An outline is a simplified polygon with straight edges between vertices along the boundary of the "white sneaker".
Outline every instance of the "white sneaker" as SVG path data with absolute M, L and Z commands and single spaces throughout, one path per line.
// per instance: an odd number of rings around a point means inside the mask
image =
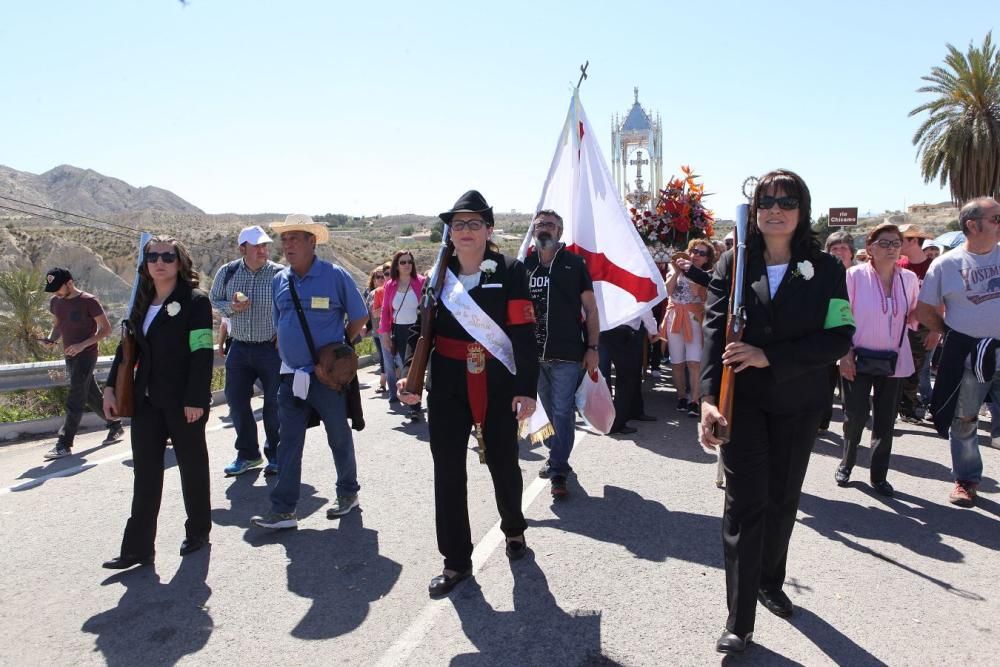
M 60 446 L 56 446 L 51 450 L 45 453 L 42 457 L 46 460 L 55 460 L 61 458 L 66 457 L 71 455 L 71 450 Z

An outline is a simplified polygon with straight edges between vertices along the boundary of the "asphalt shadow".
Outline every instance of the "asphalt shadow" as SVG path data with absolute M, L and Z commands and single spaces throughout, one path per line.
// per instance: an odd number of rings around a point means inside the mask
M 22 480 L 34 480 L 54 474 L 63 473 L 60 477 L 69 477 L 93 468 L 94 464 L 86 465 L 88 456 L 119 443 L 110 443 L 106 445 L 100 444 L 85 450 L 75 452 L 68 456 L 38 465 L 23 472 L 15 479 Z M 40 486 L 44 481 L 34 484 L 24 484 L 12 489 L 12 491 L 19 491 Z M 73 472 L 67 472 L 76 467 L 81 469 Z
M 568 612 L 559 607 L 549 588 L 546 578 L 530 550 L 524 558 L 510 564 L 513 581 L 513 611 L 497 611 L 486 601 L 479 583 L 473 579 L 462 584 L 450 598 L 459 617 L 464 634 L 475 645 L 477 652 L 458 655 L 451 660 L 451 666 L 510 665 L 618 665 L 615 661 L 603 655 L 601 647 L 601 614 L 599 610 L 576 610 Z
M 363 513 L 356 509 L 342 518 L 328 522 L 330 527 L 267 532 L 254 528 L 258 536 L 247 540 L 255 546 L 267 543 L 279 543 L 286 549 L 288 591 L 313 601 L 311 607 L 290 632 L 293 637 L 309 640 L 329 639 L 346 634 L 360 627 L 367 617 L 371 604 L 389 593 L 399 578 L 403 566 L 379 553 L 378 531 L 363 527 Z
M 721 526 L 719 517 L 670 510 L 660 503 L 646 499 L 634 491 L 610 485 L 604 487 L 603 497 L 589 496 L 572 475 L 568 480 L 571 496 L 565 501 L 554 501 L 551 510 L 557 518 L 541 520 L 528 519 L 529 526 L 549 527 L 582 535 L 600 541 L 622 545 L 636 557 L 660 563 L 673 558 L 717 568 L 723 568 L 722 551 L 718 545 Z
M 83 624 L 81 631 L 95 635 L 95 646 L 110 667 L 130 667 L 134 665 L 173 665 L 186 656 L 195 654 L 205 646 L 214 628 L 207 603 L 212 591 L 207 583 L 211 550 L 210 546 L 182 559 L 179 568 L 169 583 L 163 584 L 153 566 L 135 568 L 112 575 L 102 585 L 122 585 L 126 589 L 116 607 L 92 616 Z

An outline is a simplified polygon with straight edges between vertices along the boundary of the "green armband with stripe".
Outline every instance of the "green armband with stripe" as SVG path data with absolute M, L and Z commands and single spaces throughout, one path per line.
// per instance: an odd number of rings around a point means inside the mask
M 214 343 L 212 329 L 208 328 L 198 329 L 189 331 L 189 346 L 191 353 L 202 349 L 214 349 Z
M 828 309 L 824 324 L 824 329 L 829 329 L 844 326 L 855 326 L 855 322 L 849 301 L 845 299 L 835 298 L 831 298 L 828 305 Z

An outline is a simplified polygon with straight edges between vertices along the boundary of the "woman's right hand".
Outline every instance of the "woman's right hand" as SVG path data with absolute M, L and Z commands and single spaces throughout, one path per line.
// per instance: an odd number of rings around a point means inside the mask
M 117 400 L 113 388 L 108 387 L 104 389 L 103 400 L 103 410 L 105 418 L 110 421 L 118 420 L 118 409 Z
M 702 401 L 701 405 L 700 438 L 701 445 L 707 449 L 712 450 L 725 443 L 715 435 L 715 425 L 727 426 L 727 421 L 715 404 L 707 401 Z
M 418 394 L 408 392 L 406 388 L 406 377 L 397 380 L 397 394 L 400 401 L 407 405 L 415 405 L 421 402 L 421 396 Z

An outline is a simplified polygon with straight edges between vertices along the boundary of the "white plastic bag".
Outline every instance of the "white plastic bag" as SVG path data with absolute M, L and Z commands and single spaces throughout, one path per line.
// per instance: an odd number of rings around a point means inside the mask
M 611 430 L 616 414 L 610 390 L 605 379 L 598 368 L 593 375 L 585 373 L 575 395 L 575 400 L 577 409 L 588 425 L 594 430 L 606 435 Z

